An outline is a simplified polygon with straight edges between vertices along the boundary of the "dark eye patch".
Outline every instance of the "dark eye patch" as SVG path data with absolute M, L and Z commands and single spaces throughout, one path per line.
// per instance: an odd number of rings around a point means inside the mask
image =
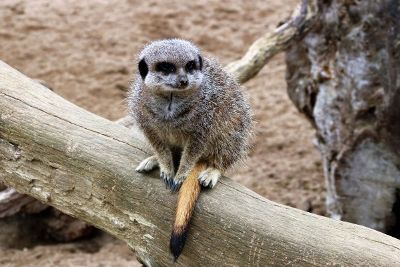
M 192 72 L 196 69 L 196 63 L 193 59 L 192 61 L 190 61 L 186 64 L 185 68 L 187 72 L 191 73 Z
M 158 64 L 157 62 L 155 69 L 157 70 L 155 71 L 161 72 L 165 74 L 175 73 L 176 69 L 175 65 L 169 62 L 159 62 Z
M 143 58 L 139 63 L 138 66 L 139 72 L 143 80 L 146 76 L 148 72 L 148 68 L 147 64 Z

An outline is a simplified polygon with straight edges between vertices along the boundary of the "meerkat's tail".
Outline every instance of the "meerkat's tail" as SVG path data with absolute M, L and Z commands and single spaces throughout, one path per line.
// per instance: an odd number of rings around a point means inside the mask
M 201 187 L 198 178 L 201 172 L 206 169 L 206 165 L 202 163 L 198 163 L 193 169 L 183 183 L 181 187 L 179 192 L 177 205 L 176 212 L 175 222 L 173 228 L 170 241 L 170 250 L 174 257 L 175 262 L 183 250 L 189 228 L 190 220 L 197 200 L 200 193 Z

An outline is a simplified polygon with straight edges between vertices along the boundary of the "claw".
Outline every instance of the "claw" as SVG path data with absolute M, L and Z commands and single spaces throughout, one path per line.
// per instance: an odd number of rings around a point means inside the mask
M 174 182 L 173 183 L 173 178 L 165 173 L 163 172 L 161 172 L 160 175 L 160 177 L 165 184 L 166 189 L 172 189 Z
M 167 177 L 165 173 L 163 172 L 161 172 L 160 175 L 160 177 L 164 183 L 167 183 Z
M 221 176 L 221 171 L 215 168 L 207 168 L 206 170 L 201 173 L 200 172 L 199 178 L 198 178 L 203 187 L 212 188 L 216 185 L 218 181 Z
M 168 189 L 168 180 L 167 176 L 164 176 L 163 182 L 165 183 L 165 188 Z
M 176 192 L 180 189 L 182 182 L 179 180 L 173 180 L 171 186 L 171 188 L 170 186 L 172 192 Z

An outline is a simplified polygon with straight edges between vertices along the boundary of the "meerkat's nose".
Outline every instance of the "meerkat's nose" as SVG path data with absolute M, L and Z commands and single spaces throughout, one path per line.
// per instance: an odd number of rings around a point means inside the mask
M 184 88 L 188 86 L 188 80 L 186 76 L 187 75 L 183 75 L 178 77 L 179 88 Z

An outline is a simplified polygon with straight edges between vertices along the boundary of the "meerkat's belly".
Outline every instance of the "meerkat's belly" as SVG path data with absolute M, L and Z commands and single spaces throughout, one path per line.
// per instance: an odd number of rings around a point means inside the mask
M 171 133 L 170 133 L 165 137 L 167 137 L 167 141 L 171 147 L 172 146 L 181 147 L 182 145 L 182 140 L 177 136 Z
M 167 143 L 172 147 L 183 148 L 187 142 L 187 138 L 183 134 L 173 131 L 175 132 L 165 132 L 165 136 L 164 136 Z

